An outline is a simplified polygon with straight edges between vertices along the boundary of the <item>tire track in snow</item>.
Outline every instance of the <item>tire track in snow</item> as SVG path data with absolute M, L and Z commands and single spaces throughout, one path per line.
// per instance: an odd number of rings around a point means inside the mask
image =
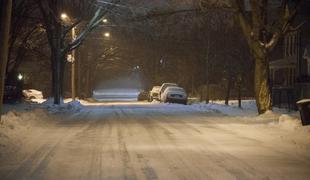
M 44 135 L 52 135 L 45 137 L 45 142 L 41 145 L 40 145 L 38 149 L 28 156 L 14 169 L 4 178 L 6 179 L 41 179 L 43 175 L 44 170 L 46 169 L 56 150 L 61 143 L 67 138 L 71 135 L 67 129 L 68 128 L 57 128 L 57 129 L 53 126 L 53 130 L 47 131 Z M 58 134 L 63 134 L 63 132 L 67 132 L 65 137 L 58 136 L 60 135 Z M 58 124 L 63 122 L 58 122 L 55 126 L 59 126 L 60 125 Z M 58 132 L 53 131 L 54 130 L 58 130 L 56 131 Z
M 124 139 L 123 130 L 124 132 L 124 127 L 122 123 L 119 122 L 122 122 L 122 116 L 124 116 L 124 112 L 120 109 L 115 109 L 115 115 L 117 118 L 117 136 L 118 140 L 119 154 L 120 154 L 123 166 L 122 171 L 123 177 L 124 179 L 133 180 L 137 179 L 137 176 L 131 164 L 131 158 L 128 151 L 127 147 L 126 142 Z
M 136 115 L 131 111 L 130 116 L 135 118 L 136 125 L 141 125 L 145 130 L 148 134 L 153 142 L 155 143 L 159 150 L 160 157 L 160 161 L 167 166 L 167 170 L 175 176 L 179 179 L 201 179 L 198 174 L 203 173 L 204 179 L 210 179 L 207 174 L 202 171 L 199 172 L 193 168 L 194 164 L 189 165 L 183 160 L 183 156 L 178 152 L 173 143 L 176 139 L 171 135 L 174 134 L 159 126 L 155 126 L 155 121 L 153 118 L 142 116 Z M 171 153 L 172 149 L 177 151 Z M 169 147 L 166 146 L 169 145 Z M 154 167 L 157 168 L 159 167 Z
M 172 123 L 167 123 L 167 121 L 171 121 L 172 117 L 166 114 L 162 115 L 158 119 L 158 114 L 151 114 L 150 116 L 155 119 L 154 124 L 166 134 L 168 134 L 164 132 L 168 131 L 170 132 L 168 137 L 178 150 L 176 153 L 180 152 L 180 156 L 187 154 L 187 160 L 191 160 L 191 162 L 198 162 L 205 157 L 200 153 L 199 153 L 198 149 L 202 150 L 203 148 L 204 153 L 211 154 L 206 161 L 212 160 L 213 167 L 208 166 L 214 171 L 225 172 L 233 176 L 229 178 L 235 177 L 233 178 L 240 179 L 249 179 L 253 178 L 254 173 L 253 169 L 247 168 L 246 171 L 232 167 L 226 168 L 228 167 L 218 162 L 227 161 L 231 160 L 233 162 L 239 162 L 241 159 L 234 159 L 234 156 L 226 153 L 212 151 L 212 149 L 202 147 L 202 141 L 195 143 L 195 147 L 191 148 L 190 146 L 191 142 L 201 135 L 201 134 L 191 128 L 188 128 L 184 121 L 178 119 L 177 122 L 173 121 Z M 192 164 L 203 173 L 206 170 L 198 164 Z M 182 142 L 183 137 L 184 133 L 189 135 L 188 138 L 189 142 Z M 194 131 L 198 135 L 194 138 L 190 138 L 190 134 L 193 134 Z M 206 142 L 208 145 L 216 147 L 216 145 L 209 142 Z M 182 144 L 186 144 L 189 146 L 184 149 Z M 212 179 L 210 175 L 206 174 L 207 179 Z M 176 128 L 175 123 L 179 124 Z M 187 132 L 187 131 L 191 130 L 193 132 Z M 248 165 L 241 167 L 249 167 Z M 180 138 L 181 142 L 178 142 Z M 216 158 L 209 158 L 214 157 Z
M 119 108 L 119 116 L 121 121 L 122 127 L 126 128 L 126 131 L 122 130 L 128 134 L 128 136 L 126 136 L 126 141 L 130 146 L 131 144 L 131 148 L 127 148 L 132 161 L 136 165 L 132 168 L 136 170 L 135 171 L 138 178 L 139 179 L 144 178 L 142 179 L 154 180 L 158 179 L 158 176 L 156 170 L 151 166 L 149 162 L 144 156 L 142 152 L 137 152 L 135 145 L 142 139 L 141 129 L 139 127 L 139 131 L 136 130 L 138 130 L 137 125 L 135 122 L 134 117 L 133 118 L 129 112 L 128 114 L 128 109 Z M 139 133 L 138 139 L 136 138 L 137 134 L 135 133 Z M 133 137 L 134 141 L 131 141 Z

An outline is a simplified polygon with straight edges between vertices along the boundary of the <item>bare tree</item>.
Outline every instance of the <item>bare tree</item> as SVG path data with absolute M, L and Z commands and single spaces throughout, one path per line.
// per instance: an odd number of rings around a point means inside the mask
M 255 60 L 255 90 L 256 102 L 258 109 L 258 113 L 261 114 L 265 112 L 270 109 L 272 105 L 271 101 L 271 97 L 269 81 L 269 54 L 273 49 L 276 45 L 281 37 L 288 31 L 292 23 L 297 12 L 297 6 L 300 1 L 296 1 L 292 9 L 289 8 L 289 1 L 283 1 L 280 10 L 279 18 L 275 21 L 271 21 L 268 12 L 268 0 L 251 0 L 250 2 L 252 10 L 251 13 L 251 19 L 246 17 L 245 10 L 240 2 L 241 1 L 235 1 L 233 5 L 237 11 L 236 11 L 239 22 Z
M 44 37 L 45 32 L 41 24 L 41 19 L 37 18 L 38 14 L 37 7 L 34 1 L 18 0 L 13 1 L 12 14 L 11 29 L 9 43 L 9 55 L 7 69 L 7 77 L 11 77 L 11 76 L 16 70 L 23 61 L 27 55 L 32 54 L 36 51 L 34 47 L 41 46 L 40 48 L 42 49 L 42 45 L 47 44 L 46 40 Z
M 68 53 L 79 46 L 83 42 L 90 32 L 100 24 L 102 19 L 114 6 L 117 1 L 112 0 L 111 2 L 104 6 L 99 6 L 96 0 L 90 0 L 92 1 L 85 0 L 81 0 L 77 1 L 71 0 L 66 1 L 54 0 L 36 0 L 43 18 L 48 40 L 51 50 L 52 77 L 52 81 L 54 101 L 55 104 L 60 104 L 63 91 L 64 68 L 66 61 L 66 57 Z M 66 38 L 73 28 L 75 28 L 82 23 L 86 24 L 77 36 L 75 40 L 68 42 Z M 72 20 L 71 24 L 66 26 L 60 17 L 65 10 L 72 15 L 70 18 Z
M 298 6 L 301 1 L 299 0 L 293 2 L 284 0 L 282 2 L 278 9 L 271 9 L 272 15 L 270 13 L 270 7 L 268 7 L 270 1 L 266 0 L 247 0 L 251 6 L 249 8 L 244 4 L 245 0 L 218 1 L 201 0 L 201 7 L 205 9 L 212 8 L 219 8 L 231 10 L 234 12 L 249 46 L 251 52 L 255 60 L 255 83 L 254 81 L 256 102 L 259 114 L 261 114 L 272 108 L 269 81 L 269 54 L 274 48 L 283 35 L 285 35 L 290 28 L 296 15 Z

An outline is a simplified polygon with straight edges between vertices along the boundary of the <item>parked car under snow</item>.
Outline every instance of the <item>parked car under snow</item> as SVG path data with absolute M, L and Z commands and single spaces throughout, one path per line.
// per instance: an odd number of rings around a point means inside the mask
M 159 95 L 158 95 L 160 102 L 162 99 L 162 95 L 168 86 L 169 87 L 177 87 L 179 86 L 175 83 L 163 83 L 160 88 L 159 91 Z
M 174 86 L 169 86 L 171 87 L 167 87 L 163 93 L 161 94 L 161 98 L 160 100 L 161 102 L 178 103 L 186 105 L 187 103 L 187 95 L 184 89 L 180 87 Z
M 159 100 L 159 91 L 161 86 L 154 86 L 150 92 L 149 95 L 149 101 L 158 100 Z
M 26 101 L 37 102 L 37 100 L 41 100 L 43 99 L 43 95 L 42 92 L 34 89 L 26 89 L 28 90 L 23 90 L 23 95 Z

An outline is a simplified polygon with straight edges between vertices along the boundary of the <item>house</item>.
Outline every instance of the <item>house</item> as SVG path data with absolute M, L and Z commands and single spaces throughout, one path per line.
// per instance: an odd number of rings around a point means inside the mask
M 275 50 L 270 54 L 269 73 L 269 78 L 271 87 L 273 106 L 279 106 L 284 105 L 290 108 L 296 108 L 296 101 L 305 98 L 310 98 L 310 26 L 310 0 L 303 0 L 298 7 L 298 13 L 289 31 L 278 44 Z M 271 0 L 267 2 L 268 4 L 268 8 L 269 22 L 274 22 L 278 20 L 279 9 L 283 4 L 283 0 Z M 246 12 L 252 12 L 251 4 L 249 0 L 243 0 Z
M 270 81 L 272 93 L 272 97 L 273 105 L 280 107 L 284 105 L 290 108 L 296 108 L 296 101 L 306 98 L 310 98 L 310 24 L 309 20 L 310 14 L 310 0 L 306 0 L 299 6 L 298 13 L 292 26 L 297 28 L 290 28 L 290 31 L 285 35 L 272 54 L 272 57 L 269 64 Z
M 291 109 L 296 109 L 296 102 L 301 99 L 310 98 L 310 36 L 309 32 L 310 28 L 309 22 L 305 24 L 305 25 L 298 29 L 293 29 L 286 34 L 281 43 L 279 43 L 279 48 L 282 53 L 281 58 L 275 59 L 270 61 L 269 66 L 270 79 L 272 94 L 273 105 L 278 107 L 285 106 Z

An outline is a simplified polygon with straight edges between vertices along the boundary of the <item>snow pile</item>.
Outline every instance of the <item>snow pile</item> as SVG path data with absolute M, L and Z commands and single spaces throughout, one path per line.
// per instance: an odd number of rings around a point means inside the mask
M 73 112 L 79 112 L 82 108 L 83 107 L 80 101 L 79 100 L 71 101 L 67 100 L 69 99 L 63 100 L 62 99 L 60 105 L 58 105 L 54 104 L 54 100 L 53 98 L 49 98 L 48 100 L 41 104 L 41 107 L 46 109 L 51 113 L 56 113 Z
M 204 112 L 211 112 L 218 113 L 229 116 L 256 116 L 257 114 L 257 110 L 255 100 L 246 100 L 242 101 L 242 108 L 238 108 L 238 101 L 231 101 L 230 100 L 229 105 L 225 105 L 224 101 L 213 101 L 207 104 L 205 102 L 195 103 L 194 103 L 187 105 L 168 103 L 160 103 L 159 101 L 153 100 L 150 104 L 154 107 L 166 109 L 170 111 L 173 109 L 177 109 L 178 111 L 183 110 L 183 111 Z
M 211 111 L 221 113 L 225 115 L 234 116 L 253 116 L 257 115 L 257 113 L 256 104 L 254 100 L 246 100 L 242 101 L 242 108 L 239 108 L 238 106 L 238 102 L 236 101 L 230 101 L 229 105 L 225 105 L 224 102 L 225 101 L 213 101 L 213 102 L 208 104 L 204 103 L 202 103 L 192 104 L 191 106 L 199 110 L 208 112 Z
M 289 130 L 298 130 L 302 127 L 301 120 L 296 117 L 294 117 L 290 115 L 286 114 L 282 114 L 279 118 L 279 125 L 282 129 Z M 307 128 L 306 125 L 305 128 Z
M 190 105 L 193 108 L 197 109 L 198 111 L 209 112 L 213 112 L 223 114 L 231 117 L 241 123 L 245 122 L 249 122 L 262 124 L 268 124 L 284 130 L 291 131 L 301 131 L 310 132 L 310 126 L 302 126 L 300 117 L 298 111 L 289 111 L 286 109 L 272 108 L 274 109 L 258 116 L 256 104 L 255 100 L 243 100 L 242 103 L 242 108 L 238 108 L 238 101 L 230 101 L 229 105 L 225 105 L 223 101 L 214 101 L 208 104 L 202 103 L 198 103 Z
M 0 133 L 0 158 L 7 153 L 17 151 L 19 147 L 23 142 L 26 138 L 27 134 L 31 133 L 32 131 L 37 130 L 41 128 L 46 126 L 50 120 L 50 119 L 47 114 L 43 109 L 35 109 L 35 110 L 24 112 L 11 111 L 1 116 Z
M 263 122 L 278 123 L 278 121 L 279 117 L 283 114 L 282 113 L 275 110 L 273 111 L 269 110 L 267 111 L 263 114 L 258 115 L 256 111 L 255 118 L 252 119 L 260 122 Z

